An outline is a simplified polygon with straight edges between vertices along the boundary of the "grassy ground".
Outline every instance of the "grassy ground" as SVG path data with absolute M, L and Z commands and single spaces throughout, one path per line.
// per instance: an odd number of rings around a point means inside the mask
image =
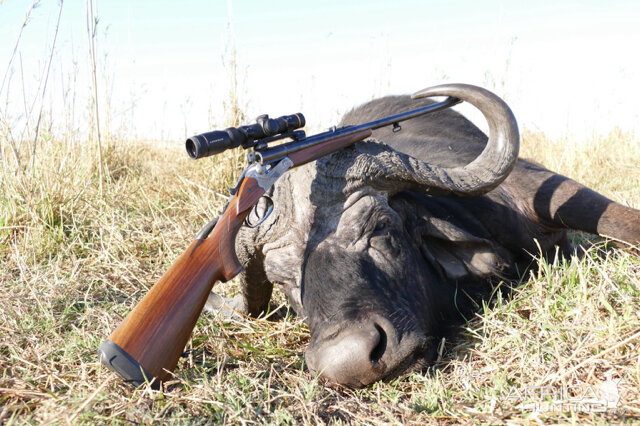
M 108 172 L 101 193 L 94 152 L 86 146 L 50 141 L 41 145 L 34 167 L 18 170 L 7 148 L 0 177 L 0 282 L 3 294 L 0 315 L 0 423 L 317 423 L 367 423 L 570 422 L 639 421 L 640 412 L 640 258 L 630 253 L 598 244 L 583 256 L 552 265 L 542 263 L 519 287 L 498 289 L 495 304 L 482 310 L 467 325 L 459 341 L 443 343 L 438 365 L 424 374 L 414 374 L 359 390 L 334 390 L 323 387 L 306 369 L 303 354 L 309 332 L 300 320 L 290 315 L 282 319 L 247 319 L 225 323 L 211 317 L 201 317 L 190 344 L 191 355 L 180 362 L 174 379 L 164 392 L 127 387 L 97 362 L 96 348 L 188 244 L 201 225 L 218 212 L 242 164 L 242 155 L 233 152 L 215 160 L 190 161 L 180 150 L 133 143 L 111 145 L 104 154 Z M 571 141 L 549 141 L 539 134 L 525 134 L 523 154 L 596 188 L 618 201 L 640 208 L 640 140 L 617 132 L 608 137 L 581 144 Z M 616 383 L 621 398 L 617 406 L 602 413 L 589 412 L 589 397 L 597 396 L 608 373 Z M 553 404 L 562 388 L 581 405 L 573 410 Z M 233 282 L 216 287 L 223 293 L 234 293 Z M 285 303 L 280 294 L 276 294 L 277 303 Z

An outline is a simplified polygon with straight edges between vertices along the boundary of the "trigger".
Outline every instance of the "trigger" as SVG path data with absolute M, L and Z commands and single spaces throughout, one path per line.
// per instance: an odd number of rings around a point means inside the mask
M 269 217 L 272 212 L 274 208 L 274 203 L 271 197 L 267 195 L 263 195 L 259 200 L 245 219 L 244 223 L 247 227 L 251 228 L 255 228 L 261 224 Z

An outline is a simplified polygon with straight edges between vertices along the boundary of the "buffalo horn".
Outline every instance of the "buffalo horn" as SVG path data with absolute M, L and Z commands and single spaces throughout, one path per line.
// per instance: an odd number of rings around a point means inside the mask
M 483 88 L 464 84 L 447 84 L 424 89 L 412 95 L 413 99 L 437 96 L 450 96 L 458 98 L 473 105 L 481 111 L 489 125 L 489 135 L 487 144 L 479 156 L 465 166 L 447 168 L 425 163 L 415 158 L 390 149 L 382 150 L 372 145 L 364 147 L 365 155 L 359 158 L 359 165 L 347 172 L 347 179 L 352 187 L 367 184 L 377 188 L 396 192 L 404 190 L 411 190 L 439 196 L 473 196 L 485 193 L 496 187 L 506 178 L 513 168 L 517 159 L 519 148 L 519 131 L 514 115 L 506 103 L 496 95 Z

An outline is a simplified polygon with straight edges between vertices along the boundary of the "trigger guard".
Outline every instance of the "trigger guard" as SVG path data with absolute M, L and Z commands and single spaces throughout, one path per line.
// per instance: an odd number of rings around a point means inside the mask
M 265 194 L 261 198 L 267 199 L 268 206 L 267 210 L 263 217 L 259 217 L 257 212 L 258 203 L 255 205 L 249 215 L 247 215 L 244 222 L 245 226 L 251 228 L 255 228 L 261 224 L 270 216 L 273 211 L 274 207 L 274 203 L 271 197 Z M 250 218 L 253 213 L 260 220 L 256 223 L 251 222 Z

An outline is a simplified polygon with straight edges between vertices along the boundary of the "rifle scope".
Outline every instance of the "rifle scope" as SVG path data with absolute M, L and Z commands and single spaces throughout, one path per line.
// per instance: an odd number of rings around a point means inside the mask
M 268 115 L 262 115 L 257 118 L 255 124 L 237 127 L 238 128 L 231 127 L 221 131 L 213 131 L 204 133 L 190 137 L 186 142 L 186 149 L 189 156 L 193 159 L 197 159 L 217 154 L 222 152 L 227 149 L 234 148 L 241 146 L 246 149 L 252 147 L 251 142 L 264 138 L 295 130 L 305 125 L 305 119 L 302 113 L 284 116 L 274 119 L 269 118 Z

